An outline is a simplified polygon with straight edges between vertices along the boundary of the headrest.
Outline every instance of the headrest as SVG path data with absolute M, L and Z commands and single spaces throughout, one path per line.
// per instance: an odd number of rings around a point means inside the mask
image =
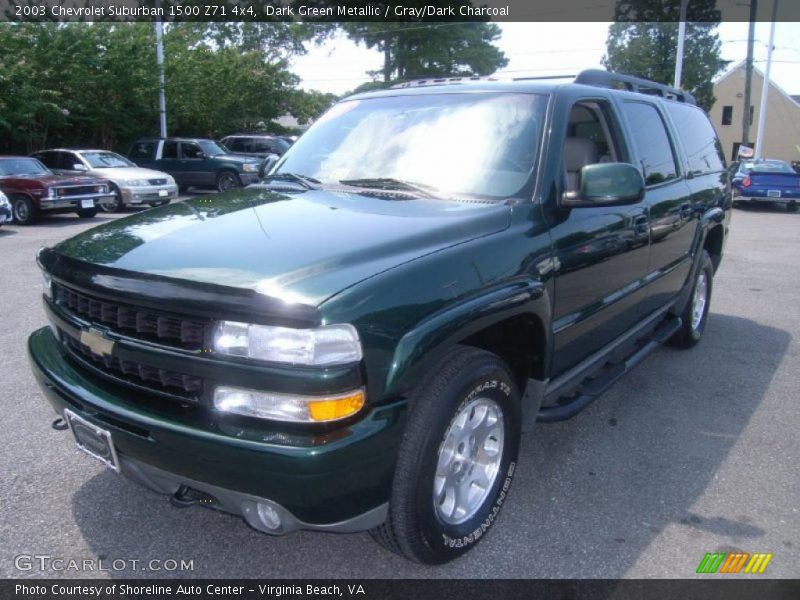
M 565 139 L 564 158 L 567 171 L 579 171 L 583 166 L 598 162 L 598 152 L 596 144 L 591 140 L 584 138 L 569 137 Z

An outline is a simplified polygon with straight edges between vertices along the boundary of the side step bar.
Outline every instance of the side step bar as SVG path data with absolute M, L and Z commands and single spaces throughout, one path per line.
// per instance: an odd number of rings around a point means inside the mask
M 624 375 L 630 371 L 638 364 L 651 352 L 669 339 L 682 326 L 682 320 L 676 317 L 663 322 L 653 331 L 651 335 L 642 339 L 639 346 L 635 348 L 631 354 L 619 362 L 608 362 L 596 373 L 583 380 L 577 387 L 577 395 L 564 403 L 540 408 L 537 419 L 540 422 L 553 422 L 565 420 L 574 416 L 606 391 Z

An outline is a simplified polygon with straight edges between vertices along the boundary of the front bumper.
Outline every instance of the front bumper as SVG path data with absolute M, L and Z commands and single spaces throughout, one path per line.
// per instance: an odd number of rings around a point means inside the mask
M 173 494 L 183 485 L 213 497 L 212 506 L 241 516 L 259 530 L 279 534 L 300 529 L 348 532 L 368 529 L 380 523 L 385 516 L 397 453 L 404 426 L 406 406 L 404 401 L 375 408 L 361 420 L 348 426 L 326 432 L 288 431 L 283 435 L 253 436 L 253 426 L 214 423 L 212 418 L 189 422 L 176 420 L 150 403 L 140 402 L 141 393 L 95 377 L 72 363 L 63 353 L 50 327 L 33 332 L 28 341 L 29 357 L 36 377 L 51 405 L 59 415 L 67 408 L 111 434 L 124 474 L 162 493 Z M 282 528 L 277 531 L 268 529 L 259 519 L 255 508 L 259 502 L 268 505 L 282 517 Z
M 259 181 L 260 177 L 259 173 L 242 172 L 238 174 L 243 186 L 246 186 Z
M 53 198 L 44 197 L 39 200 L 41 210 L 71 209 L 76 209 L 81 208 L 81 202 L 84 200 L 93 200 L 95 207 L 101 202 L 114 197 L 113 193 L 105 194 L 87 194 Z
M 153 202 L 162 202 L 166 200 L 175 200 L 178 196 L 178 188 L 177 184 L 172 185 L 167 184 L 163 185 L 158 185 L 138 187 L 126 187 L 120 186 L 120 192 L 122 196 L 122 203 L 128 205 L 136 205 Z M 168 194 L 165 196 L 158 194 L 164 189 Z

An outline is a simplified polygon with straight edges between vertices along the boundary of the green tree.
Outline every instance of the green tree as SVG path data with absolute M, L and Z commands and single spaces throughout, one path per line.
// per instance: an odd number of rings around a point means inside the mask
M 507 65 L 508 61 L 503 52 L 493 44 L 501 35 L 501 30 L 497 25 L 485 22 L 473 22 L 467 23 L 442 21 L 412 22 L 349 22 L 342 25 L 343 29 L 353 41 L 384 53 L 384 64 L 381 70 L 369 74 L 382 77 L 384 82 L 429 77 L 488 75 Z M 434 1 L 410 3 L 413 4 L 452 5 L 452 2 Z M 460 3 L 466 5 L 472 4 L 465 0 Z
M 618 0 L 615 10 L 614 22 L 610 27 L 603 64 L 609 70 L 645 78 L 664 84 L 673 85 L 674 79 L 680 9 L 680 0 L 666 0 L 656 4 L 648 0 Z M 712 79 L 726 66 L 727 62 L 721 59 L 719 34 L 716 30 L 720 19 L 720 14 L 716 7 L 716 0 L 691 0 L 688 4 L 682 80 L 682 88 L 695 95 L 698 104 L 706 110 L 710 109 L 714 102 Z

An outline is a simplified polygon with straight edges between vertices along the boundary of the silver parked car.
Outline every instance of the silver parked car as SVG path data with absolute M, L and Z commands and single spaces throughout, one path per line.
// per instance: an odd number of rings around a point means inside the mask
M 123 156 L 106 150 L 82 150 L 54 149 L 37 152 L 31 155 L 56 172 L 73 174 L 77 172 L 86 173 L 106 179 L 111 182 L 116 196 L 99 205 L 103 211 L 112 212 L 118 210 L 122 205 L 139 206 L 145 203 L 156 207 L 178 197 L 178 187 L 172 176 L 163 172 L 139 167 Z

